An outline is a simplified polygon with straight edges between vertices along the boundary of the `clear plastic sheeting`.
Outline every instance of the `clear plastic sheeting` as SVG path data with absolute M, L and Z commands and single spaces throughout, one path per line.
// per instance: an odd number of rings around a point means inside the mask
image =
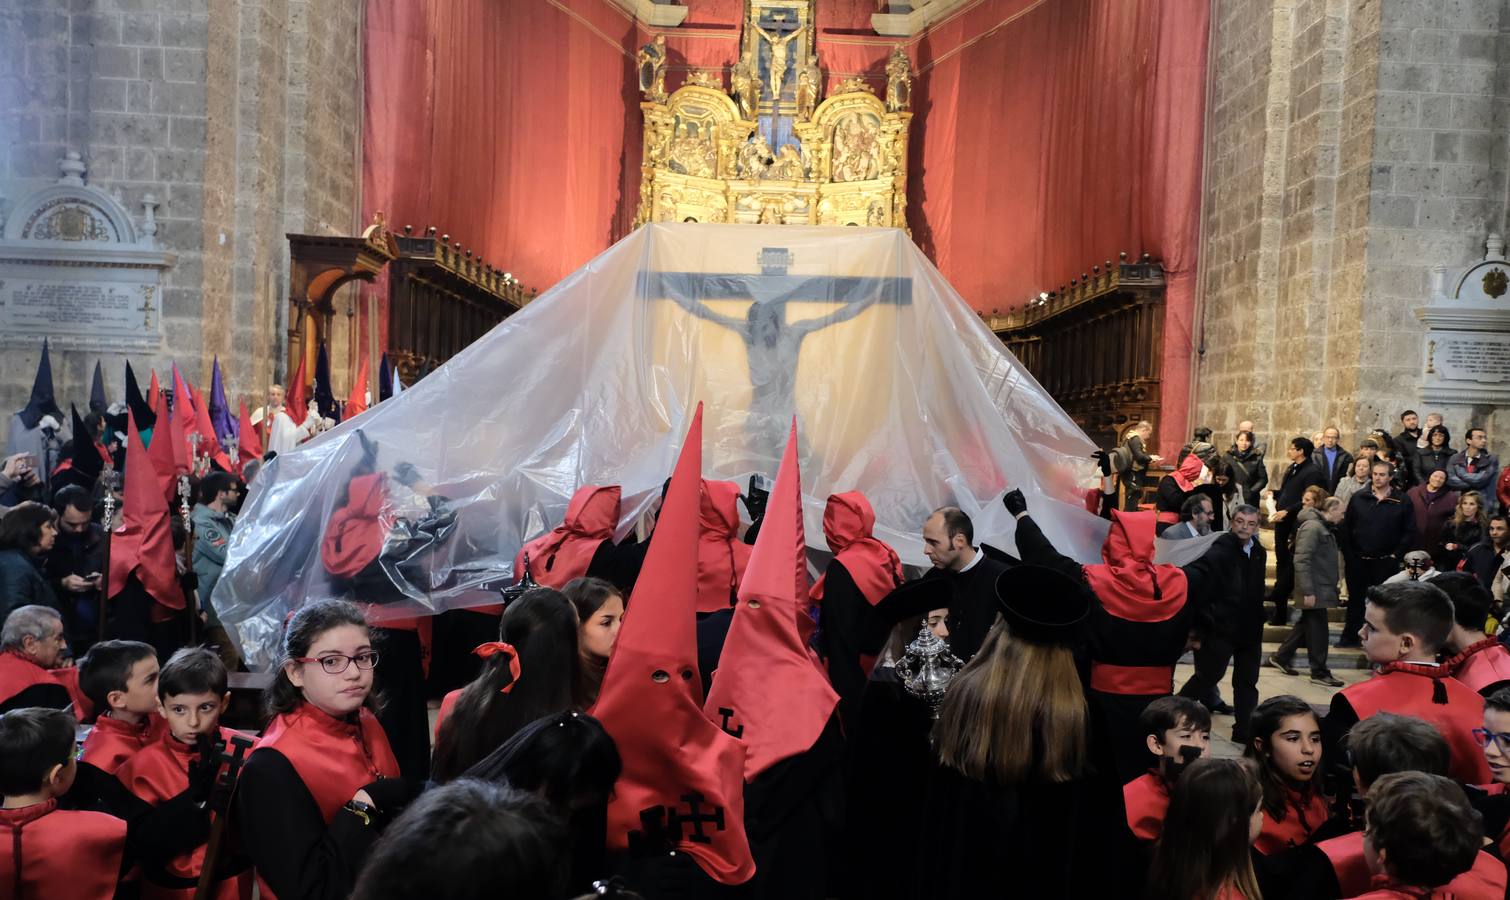
M 798 417 L 807 535 L 823 551 L 822 513 L 830 493 L 862 490 L 876 510 L 876 535 L 892 544 L 906 562 L 923 566 L 920 526 L 936 506 L 955 504 L 975 518 L 977 539 L 1012 551 L 1012 520 L 998 501 L 1006 488 L 1021 487 L 1048 536 L 1069 555 L 1097 562 L 1107 523 L 1085 511 L 1086 490 L 1097 483 L 1092 444 L 899 229 L 689 224 L 647 225 L 604 252 L 411 388 L 268 464 L 251 487 L 212 603 L 254 665 L 271 664 L 286 613 L 306 600 L 337 596 L 374 604 L 375 620 L 498 602 L 523 542 L 558 524 L 574 491 L 583 484 L 622 485 L 624 502 L 618 534 L 622 539 L 659 498 L 693 409 L 705 402 L 705 477 L 746 482 L 752 473 L 774 477 L 791 416 Z

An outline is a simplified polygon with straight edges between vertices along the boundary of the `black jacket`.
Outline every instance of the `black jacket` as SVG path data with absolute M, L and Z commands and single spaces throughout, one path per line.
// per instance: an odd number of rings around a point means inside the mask
M 1313 460 L 1321 470 L 1325 478 L 1322 486 L 1326 488 L 1329 494 L 1335 494 L 1338 483 L 1344 478 L 1351 474 L 1354 461 L 1354 456 L 1339 445 L 1333 466 L 1329 469 L 1326 462 L 1325 448 L 1317 447 L 1313 454 Z
M 1431 473 L 1438 471 L 1447 471 L 1448 461 L 1458 452 L 1451 447 L 1444 447 L 1438 450 L 1428 449 L 1419 450 L 1415 455 L 1415 473 L 1418 483 L 1426 483 Z
M 1229 450 L 1225 455 L 1226 461 L 1232 472 L 1233 481 L 1243 490 L 1244 502 L 1255 505 L 1260 493 L 1268 486 L 1269 478 L 1264 453 L 1254 448 L 1244 451 Z
M 1320 467 L 1314 460 L 1308 459 L 1300 463 L 1291 463 L 1282 477 L 1280 489 L 1275 493 L 1275 505 L 1278 510 L 1286 510 L 1292 518 L 1302 506 L 1302 500 L 1305 489 L 1315 484 L 1325 488 L 1325 475 Z
M 1250 552 L 1244 554 L 1241 540 L 1229 531 L 1213 541 L 1213 548 L 1221 545 L 1229 560 L 1235 559 L 1238 564 L 1219 567 L 1214 570 L 1221 581 L 1210 593 L 1211 632 L 1236 644 L 1246 644 L 1260 641 L 1266 613 L 1264 606 L 1265 590 L 1266 550 L 1255 536 Z
M 1413 506 L 1407 496 L 1395 489 L 1383 500 L 1378 499 L 1370 488 L 1357 492 L 1350 498 L 1343 522 L 1346 545 L 1352 554 L 1364 557 L 1402 556 L 1405 552 L 1416 548 L 1417 539 Z

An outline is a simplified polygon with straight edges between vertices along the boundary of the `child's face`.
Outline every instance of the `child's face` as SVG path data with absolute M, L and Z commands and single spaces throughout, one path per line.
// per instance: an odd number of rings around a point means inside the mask
M 295 687 L 300 688 L 306 700 L 329 715 L 340 717 L 353 713 L 361 708 L 372 688 L 374 672 L 373 668 L 363 668 L 354 661 L 361 656 L 370 663 L 372 648 L 368 629 L 354 625 L 341 625 L 323 632 L 311 643 L 307 658 L 314 662 L 290 662 L 285 665 L 285 672 Z M 343 670 L 336 673 L 325 672 L 321 660 L 334 656 L 346 657 L 335 664 Z
M 1365 654 L 1371 663 L 1384 664 L 1404 659 L 1421 649 L 1417 638 L 1411 634 L 1397 634 L 1390 631 L 1387 624 L 1385 610 L 1372 603 L 1367 603 L 1364 624 L 1358 632 Z
M 1498 783 L 1510 783 L 1510 754 L 1504 747 L 1510 747 L 1510 713 L 1487 707 L 1484 712 L 1484 731 L 1487 733 L 1482 740 L 1485 755 L 1493 780 Z
M 1197 748 L 1200 752 L 1200 758 L 1209 758 L 1211 750 L 1209 729 L 1198 728 L 1188 720 L 1182 720 L 1177 726 L 1164 732 L 1162 741 L 1150 734 L 1147 739 L 1148 749 L 1157 756 L 1176 760 L 1182 760 L 1181 749 L 1188 747 Z
M 217 695 L 211 692 L 172 695 L 161 698 L 160 709 L 174 738 L 182 743 L 193 744 L 199 735 L 215 733 L 220 718 L 229 700 L 229 694 Z
M 1268 750 L 1274 767 L 1284 779 L 1294 784 L 1308 783 L 1315 776 L 1321 756 L 1321 732 L 1314 714 L 1306 713 L 1285 717 L 1268 740 Z
M 159 671 L 159 662 L 155 657 L 148 657 L 138 661 L 134 664 L 126 681 L 126 691 L 111 692 L 110 699 L 112 709 L 136 715 L 145 715 L 157 709 L 158 705 L 156 689 Z

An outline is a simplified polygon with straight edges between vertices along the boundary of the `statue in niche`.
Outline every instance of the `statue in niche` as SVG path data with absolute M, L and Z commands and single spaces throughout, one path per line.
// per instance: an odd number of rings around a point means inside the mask
M 796 89 L 797 119 L 801 121 L 810 121 L 817 104 L 821 79 L 821 74 L 816 60 L 810 59 L 798 72 Z
M 888 60 L 886 70 L 888 80 L 885 105 L 888 112 L 897 112 L 907 110 L 910 104 L 910 90 L 911 72 L 910 61 L 900 45 L 896 45 Z
M 740 116 L 745 119 L 754 119 L 757 113 L 759 91 L 758 74 L 752 70 L 748 63 L 742 61 L 731 67 L 731 92 L 739 111 Z
M 782 146 L 777 153 L 775 161 L 766 171 L 763 178 L 796 181 L 804 180 L 803 162 L 796 148 L 788 144 Z
M 711 134 L 706 137 L 699 135 L 697 122 L 684 122 L 677 128 L 677 136 L 673 139 L 668 157 L 668 166 L 674 171 L 697 177 L 712 177 L 716 163 L 716 151 L 711 140 Z
M 657 36 L 650 42 L 640 48 L 636 57 L 639 87 L 646 97 L 653 100 L 662 100 L 666 97 L 665 86 L 665 78 L 667 66 L 667 56 L 665 38 L 663 34 Z
M 739 157 L 739 175 L 750 180 L 756 180 L 764 177 L 767 169 L 774 161 L 772 151 L 762 134 L 754 132 L 741 149 Z
M 769 87 L 772 101 L 779 102 L 782 88 L 786 77 L 788 44 L 805 30 L 806 26 L 801 26 L 783 36 L 766 30 L 757 21 L 752 23 L 756 31 L 765 38 L 770 46 Z

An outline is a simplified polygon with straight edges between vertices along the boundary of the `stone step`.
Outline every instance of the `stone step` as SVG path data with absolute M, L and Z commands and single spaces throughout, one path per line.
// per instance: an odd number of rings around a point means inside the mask
M 1278 626 L 1265 624 L 1263 631 L 1263 641 L 1277 643 L 1282 642 L 1290 633 L 1292 626 Z M 1328 633 L 1330 642 L 1335 644 L 1342 633 L 1343 627 L 1341 623 L 1334 621 L 1329 624 Z
M 1338 624 L 1344 622 L 1346 617 L 1346 609 L 1342 607 L 1330 607 L 1327 612 L 1327 618 L 1329 623 Z M 1267 615 L 1272 615 L 1274 610 L 1274 604 L 1265 600 L 1264 607 Z M 1292 602 L 1289 607 L 1292 620 L 1295 618 L 1295 610 L 1299 608 Z
M 1333 645 L 1328 650 L 1328 668 L 1335 670 L 1365 670 L 1369 668 L 1369 663 L 1361 650 L 1356 648 L 1339 648 Z M 1309 672 L 1308 655 L 1303 646 L 1295 655 L 1292 666 L 1306 676 Z M 1262 647 L 1262 660 L 1266 660 L 1279 649 L 1279 642 L 1269 640 L 1267 634 Z M 1180 663 L 1193 664 L 1192 654 L 1188 653 L 1181 657 Z M 1334 638 L 1331 643 L 1336 643 Z

